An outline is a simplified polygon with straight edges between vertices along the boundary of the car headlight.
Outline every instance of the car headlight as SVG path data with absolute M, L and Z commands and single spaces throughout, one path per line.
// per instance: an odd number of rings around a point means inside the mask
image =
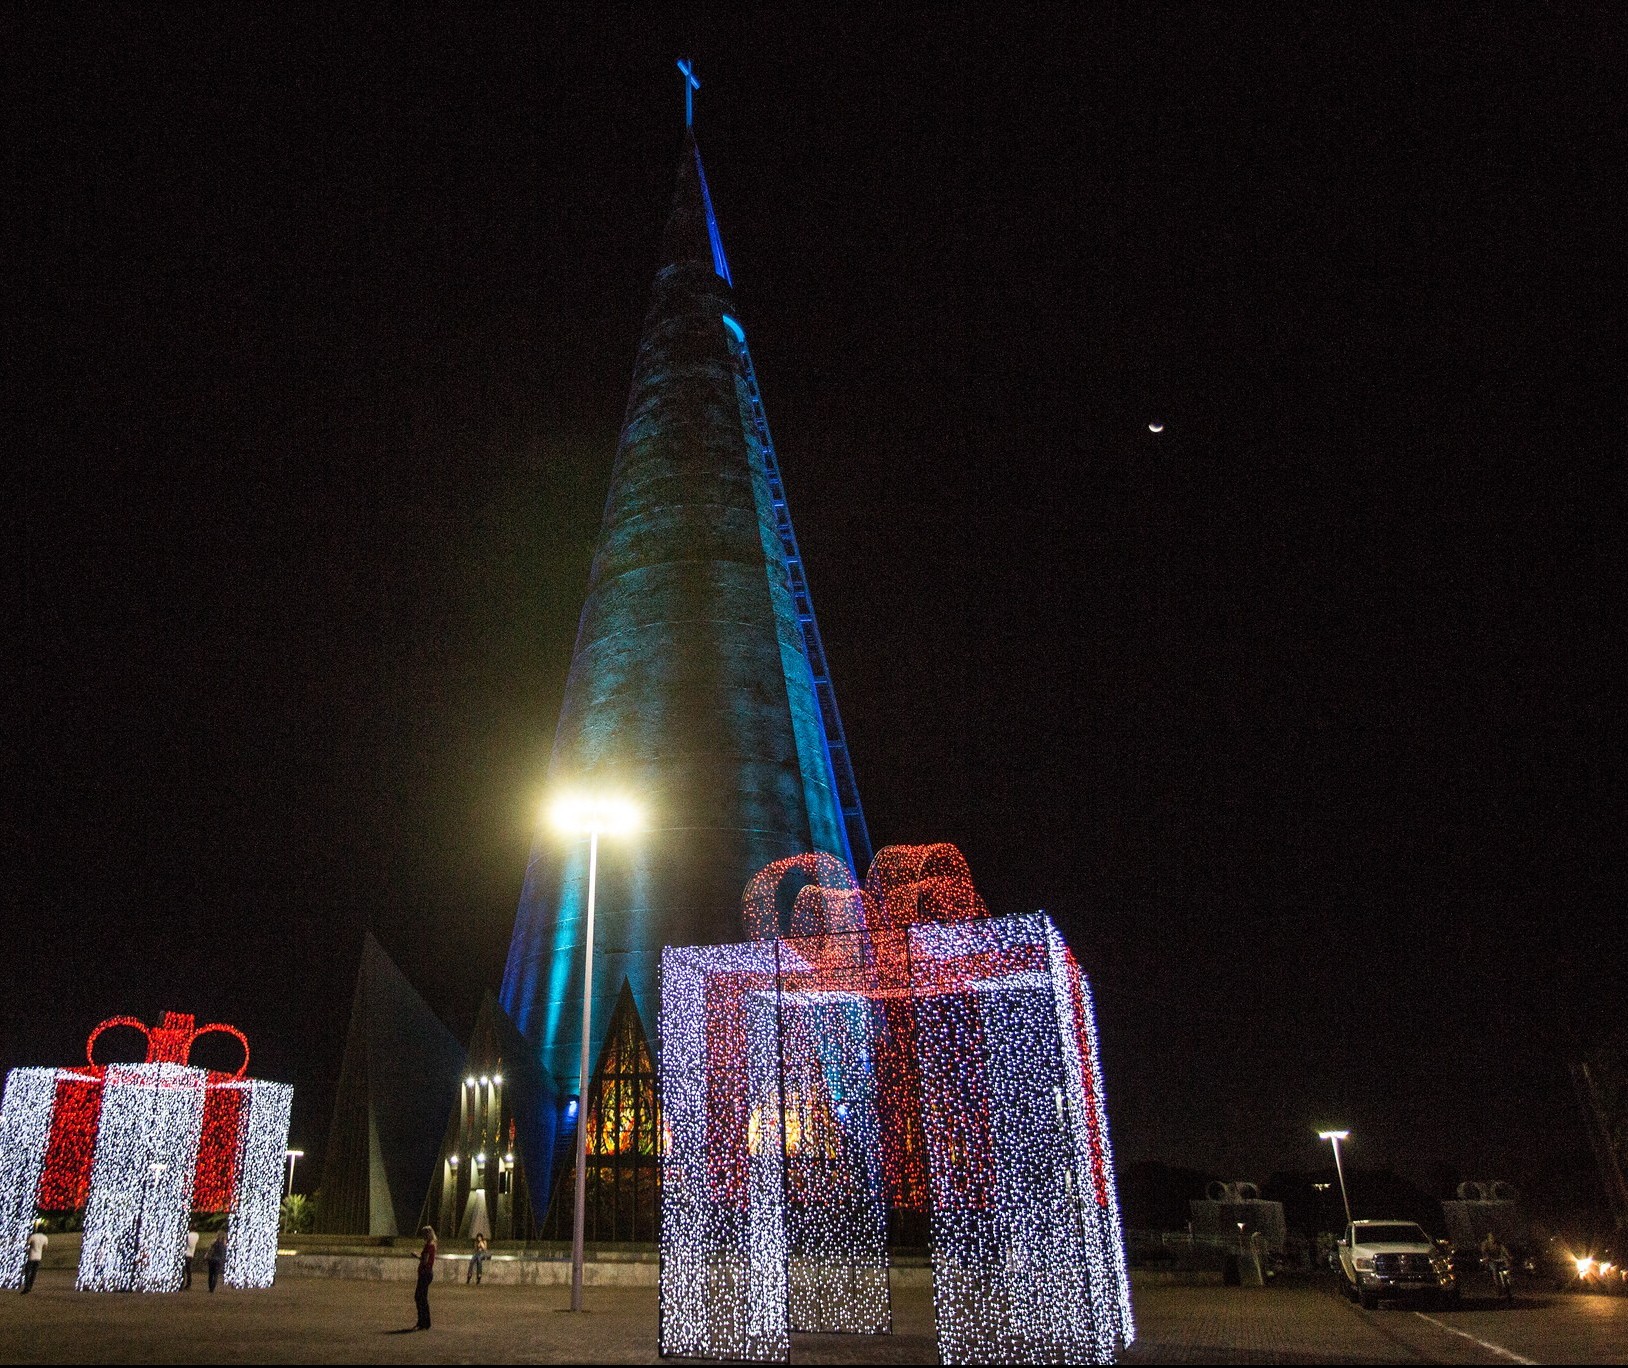
M 1358 1256 L 1354 1258 L 1354 1267 L 1359 1271 L 1371 1271 L 1374 1265 L 1372 1256 Z

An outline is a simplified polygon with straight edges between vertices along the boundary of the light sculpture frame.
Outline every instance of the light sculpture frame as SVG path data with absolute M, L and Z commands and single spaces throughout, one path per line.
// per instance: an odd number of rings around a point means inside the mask
M 1090 989 L 1056 927 L 1043 915 L 989 919 L 953 846 L 879 851 L 863 890 L 813 855 L 777 862 L 747 886 L 742 919 L 761 938 L 741 945 L 670 948 L 663 953 L 660 1081 L 666 1136 L 663 1157 L 660 1348 L 663 1354 L 786 1361 L 792 1331 L 883 1333 L 890 1327 L 885 1230 L 887 1198 L 918 1192 L 929 1206 L 938 1343 L 942 1362 L 1109 1362 L 1134 1335 Z M 813 881 L 797 894 L 784 938 L 773 892 L 793 872 Z
M 223 1272 L 226 1285 L 243 1288 L 269 1287 L 274 1280 L 283 1168 L 292 1098 L 291 1086 L 246 1078 L 248 1043 L 236 1028 L 215 1024 L 195 1029 L 192 1017 L 171 1013 L 151 1031 L 132 1018 L 115 1018 L 94 1030 L 87 1044 L 87 1066 L 72 1069 L 22 1068 L 9 1072 L 0 1112 L 0 1287 L 19 1287 L 36 1213 L 83 1193 L 83 1233 L 76 1287 L 91 1291 L 169 1291 L 183 1285 L 186 1232 L 200 1192 L 210 1208 L 227 1210 L 228 1256 Z M 244 1046 L 244 1061 L 235 1074 L 211 1072 L 185 1063 L 193 1041 L 215 1030 L 234 1035 Z M 93 1053 L 97 1037 L 111 1025 L 133 1025 L 148 1035 L 146 1063 L 97 1065 Z
M 178 1291 L 184 1278 L 185 1237 L 189 1222 L 208 1080 L 206 1071 L 172 1063 L 109 1066 L 107 1070 L 88 1201 L 84 1212 L 81 1255 L 76 1282 L 78 1291 Z

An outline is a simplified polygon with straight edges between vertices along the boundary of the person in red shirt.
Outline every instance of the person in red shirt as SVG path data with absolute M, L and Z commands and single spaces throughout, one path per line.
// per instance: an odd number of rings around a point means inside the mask
M 419 1255 L 417 1285 L 415 1293 L 415 1302 L 417 1309 L 417 1330 L 427 1330 L 431 1328 L 431 1318 L 428 1299 L 428 1290 L 433 1279 L 437 1252 L 436 1236 L 432 1227 L 426 1226 L 420 1231 L 426 1240 Z

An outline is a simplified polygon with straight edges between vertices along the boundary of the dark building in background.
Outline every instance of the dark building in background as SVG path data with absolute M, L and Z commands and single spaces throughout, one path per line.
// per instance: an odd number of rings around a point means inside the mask
M 748 878 L 772 860 L 807 851 L 826 851 L 863 870 L 872 852 L 699 151 L 688 133 L 619 444 L 548 773 L 552 790 L 612 794 L 636 802 L 644 817 L 636 835 L 600 846 L 591 1055 L 602 1076 L 614 1024 L 620 1073 L 639 1078 L 645 1096 L 617 1110 L 613 1129 L 595 1138 L 630 1156 L 655 1152 L 654 1076 L 633 1066 L 649 1056 L 660 952 L 665 945 L 733 942 L 740 937 L 738 903 Z M 557 1148 L 576 1122 L 587 841 L 544 831 L 529 860 L 501 994 L 502 1007 L 530 1042 L 556 1093 L 533 1141 L 539 1153 Z M 621 1231 L 622 1187 L 596 1204 L 611 1212 L 606 1229 Z M 629 1177 L 599 1161 L 590 1177 Z
M 447 1237 L 472 1238 L 479 1233 L 496 1240 L 529 1240 L 535 1236 L 538 1222 L 530 1173 L 544 1175 L 544 1196 L 554 1165 L 554 1154 L 532 1149 L 540 1127 L 528 1120 L 550 1095 L 532 1050 L 517 1032 L 490 991 L 482 1001 L 458 1085 L 458 1098 L 446 1122 L 445 1135 L 432 1174 L 421 1220 Z
M 465 1052 L 369 932 L 365 938 L 316 1208 L 317 1229 L 327 1233 L 381 1236 L 410 1235 L 416 1232 L 440 1137 L 460 1081 Z

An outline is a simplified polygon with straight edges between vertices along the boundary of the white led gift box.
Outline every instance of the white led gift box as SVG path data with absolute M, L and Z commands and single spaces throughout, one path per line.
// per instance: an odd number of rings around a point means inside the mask
M 889 1330 L 887 1206 L 928 1210 L 937 1330 L 942 1362 L 1108 1362 L 1134 1335 L 1089 987 L 1054 925 L 1043 915 L 989 919 L 957 850 L 941 845 L 880 851 L 861 890 L 837 861 L 813 856 L 777 862 L 749 885 L 742 911 L 751 943 L 670 949 L 663 953 L 660 1074 L 664 1129 L 660 1340 L 664 1354 L 785 1361 L 792 1331 L 878 1333 Z M 807 878 L 782 936 L 776 890 L 792 872 Z
M 273 1282 L 292 1087 L 246 1078 L 248 1047 L 241 1031 L 217 1023 L 194 1029 L 192 1017 L 169 1012 L 161 1025 L 150 1030 L 133 1018 L 116 1018 L 99 1026 L 87 1042 L 88 1065 L 69 1069 L 25 1068 L 10 1071 L 0 1106 L 0 1286 L 20 1286 L 28 1236 L 40 1211 L 84 1210 L 77 1286 L 82 1290 L 165 1291 L 181 1287 L 186 1233 L 194 1211 L 225 1212 L 228 1255 L 223 1274 L 228 1286 L 267 1287 Z M 231 1074 L 194 1067 L 186 1062 L 195 1039 L 212 1031 L 234 1035 L 244 1047 L 243 1065 Z M 93 1061 L 96 1038 L 112 1026 L 133 1026 L 148 1037 L 144 1063 L 99 1065 Z

